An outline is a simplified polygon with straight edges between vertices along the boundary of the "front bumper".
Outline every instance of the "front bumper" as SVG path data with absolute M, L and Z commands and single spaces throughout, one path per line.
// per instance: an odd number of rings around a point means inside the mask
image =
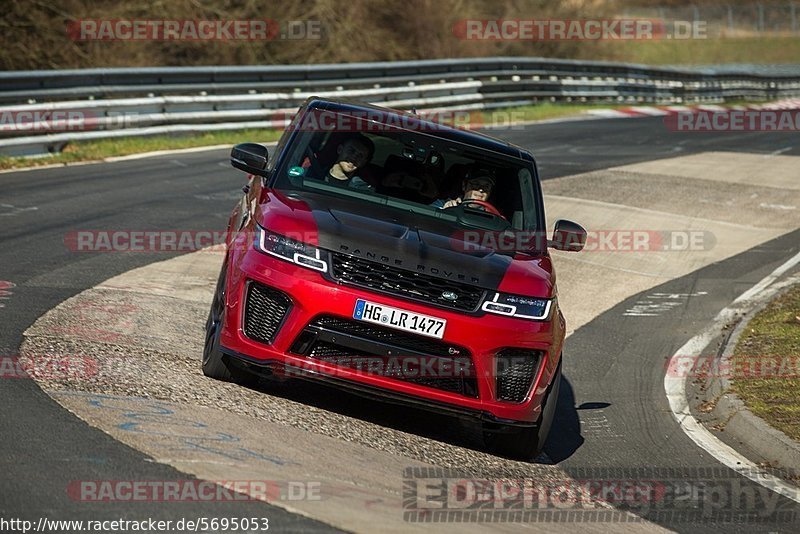
M 557 365 L 564 333 L 558 309 L 553 310 L 550 321 L 535 322 L 487 314 L 479 317 L 427 306 L 395 297 L 328 281 L 317 272 L 251 250 L 232 255 L 229 263 L 224 324 L 220 340 L 223 351 L 234 361 L 256 372 L 263 372 L 278 368 L 291 369 L 291 375 L 317 380 L 388 400 L 410 403 L 440 411 L 464 415 L 499 424 L 531 425 L 537 421 L 541 410 L 541 402 Z M 472 363 L 476 390 L 473 395 L 442 390 L 334 364 L 296 353 L 298 339 L 314 320 L 324 316 L 352 320 L 356 299 L 360 299 L 448 320 L 442 343 L 467 349 Z M 290 301 L 287 312 L 275 334 L 268 340 L 257 341 L 245 334 L 245 304 L 248 287 L 252 282 L 282 291 Z M 500 401 L 497 397 L 497 352 L 510 347 L 540 351 L 541 355 L 528 393 L 521 402 Z

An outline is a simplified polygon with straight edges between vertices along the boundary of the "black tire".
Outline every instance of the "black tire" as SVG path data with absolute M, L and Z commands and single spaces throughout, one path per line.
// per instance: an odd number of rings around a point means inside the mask
M 561 361 L 560 359 L 556 371 L 543 401 L 543 407 L 538 421 L 535 426 L 516 429 L 504 432 L 493 432 L 489 430 L 484 430 L 484 441 L 488 449 L 496 454 L 506 457 L 523 460 L 529 460 L 535 458 L 542 452 L 550 430 L 556 409 L 559 394 L 561 377 Z
M 219 339 L 224 317 L 226 264 L 224 264 L 220 273 L 206 324 L 205 341 L 201 366 L 204 375 L 208 377 L 223 381 L 230 381 L 249 386 L 255 386 L 258 382 L 258 378 L 228 363 L 227 358 L 220 349 L 220 343 Z

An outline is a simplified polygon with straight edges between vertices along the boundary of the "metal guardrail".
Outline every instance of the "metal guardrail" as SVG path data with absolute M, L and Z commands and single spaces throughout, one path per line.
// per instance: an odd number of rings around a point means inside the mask
M 476 110 L 555 101 L 626 104 L 711 104 L 734 100 L 770 100 L 800 96 L 800 66 L 765 68 L 684 69 L 603 62 L 501 57 L 497 58 L 286 66 L 272 66 L 96 69 L 49 71 L 0 71 L 0 154 L 23 155 L 57 152 L 69 141 L 184 132 L 284 126 L 288 114 L 310 95 L 358 99 L 392 107 L 444 110 Z M 51 117 L 73 113 L 71 123 L 54 124 Z M 17 119 L 9 126 L 9 118 L 32 117 L 24 129 Z

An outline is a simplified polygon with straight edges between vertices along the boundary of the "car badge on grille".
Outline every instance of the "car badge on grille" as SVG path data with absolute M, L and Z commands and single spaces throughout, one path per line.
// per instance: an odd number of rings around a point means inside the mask
M 441 294 L 441 297 L 447 300 L 454 301 L 458 299 L 458 295 L 454 292 L 450 291 L 446 291 Z

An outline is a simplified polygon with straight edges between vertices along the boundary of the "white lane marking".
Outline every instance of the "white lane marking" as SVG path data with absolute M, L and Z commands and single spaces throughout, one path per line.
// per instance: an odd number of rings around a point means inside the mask
M 38 207 L 18 207 L 11 204 L 0 203 L 0 216 L 13 216 L 23 212 L 32 211 L 38 210 Z
M 672 308 L 684 305 L 685 301 L 692 297 L 707 295 L 707 292 L 702 291 L 694 293 L 653 293 L 648 295 L 642 300 L 636 301 L 633 307 L 626 309 L 622 316 L 647 317 L 656 317 L 671 310 Z
M 232 144 L 218 144 L 216 145 L 212 145 L 170 150 L 160 150 L 136 154 L 132 154 L 124 156 L 120 156 L 105 158 L 102 162 L 110 162 L 127 161 L 166 155 L 183 154 L 223 149 L 232 147 Z M 273 145 L 277 144 L 274 142 L 272 143 L 265 143 L 265 146 Z
M 580 415 L 581 428 L 584 433 L 593 436 L 604 439 L 624 439 L 623 435 L 616 432 L 605 414 L 601 413 L 591 413 Z
M 174 160 L 170 160 L 170 163 L 180 167 L 188 167 L 188 164 L 182 162 L 176 159 L 172 159 Z
M 667 302 L 655 303 L 645 300 L 643 301 L 637 301 L 633 307 L 627 309 L 623 314 L 623 316 L 656 317 L 668 311 L 674 307 L 683 305 L 681 302 Z
M 797 206 L 792 205 L 772 204 L 766 203 L 760 203 L 759 207 L 768 209 L 787 210 L 797 210 Z
M 686 378 L 666 373 L 664 379 L 664 387 L 672 414 L 685 434 L 700 447 L 726 466 L 764 487 L 793 501 L 800 503 L 800 492 L 797 488 L 770 474 L 721 441 L 708 431 L 691 413 L 686 395 L 685 384 Z M 798 253 L 739 297 L 729 306 L 720 311 L 710 326 L 688 341 L 672 355 L 667 369 L 676 368 L 679 358 L 698 357 L 725 325 L 736 319 L 738 314 L 755 306 L 754 296 L 760 301 L 768 299 L 783 287 L 798 281 L 800 277 L 793 277 L 783 282 L 770 287 L 778 278 L 800 262 L 800 253 Z
M 763 291 L 785 273 L 800 262 L 800 253 L 799 253 L 776 269 L 770 274 L 735 300 L 733 304 L 748 301 Z
M 793 146 L 791 146 L 776 150 L 767 154 L 762 157 L 767 158 L 774 156 L 782 154 L 791 150 L 792 150 Z

